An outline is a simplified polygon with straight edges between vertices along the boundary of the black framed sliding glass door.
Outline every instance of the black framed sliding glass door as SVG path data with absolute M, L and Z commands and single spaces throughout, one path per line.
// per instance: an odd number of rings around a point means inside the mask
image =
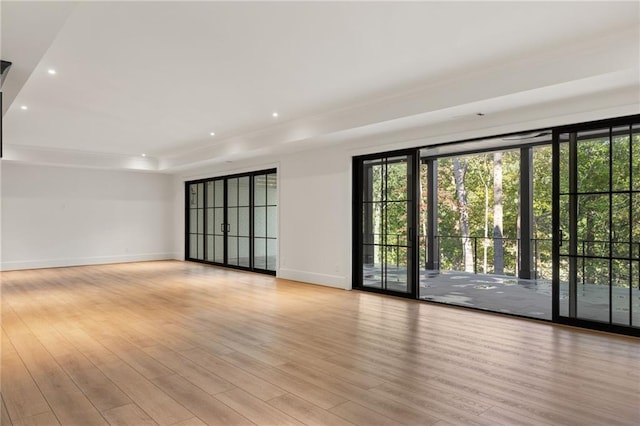
M 572 125 L 353 157 L 353 288 L 545 320 L 584 327 L 640 336 L 640 115 Z
M 357 164 L 356 183 L 358 194 L 354 219 L 358 221 L 359 232 L 353 234 L 358 246 L 354 252 L 360 267 L 355 273 L 359 276 L 355 281 L 358 287 L 381 292 L 397 294 L 415 297 L 414 273 L 415 255 L 415 236 L 411 225 L 415 212 L 415 199 L 413 178 L 415 171 L 415 155 L 411 153 L 400 153 L 395 155 L 365 159 Z
M 554 133 L 555 170 L 558 178 L 554 186 L 556 204 L 554 216 L 557 232 L 555 236 L 554 303 L 554 318 L 561 322 L 620 332 L 625 328 L 640 328 L 640 119 L 612 121 L 606 125 L 589 125 L 560 129 Z
M 273 169 L 255 172 L 186 182 L 186 209 L 185 258 L 189 260 L 266 273 L 275 274 L 277 262 L 277 172 Z

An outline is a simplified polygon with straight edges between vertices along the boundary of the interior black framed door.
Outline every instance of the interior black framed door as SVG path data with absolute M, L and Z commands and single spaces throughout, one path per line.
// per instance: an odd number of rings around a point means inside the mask
M 275 274 L 277 263 L 277 171 L 272 169 L 249 173 L 186 182 L 185 219 L 185 258 L 189 260 L 248 270 L 270 274 Z
M 416 168 L 415 151 L 378 157 L 355 159 L 357 196 L 354 219 L 358 225 L 354 234 L 354 260 L 357 265 L 354 276 L 354 287 L 381 292 L 415 297 L 416 291 L 414 266 L 416 262 L 415 223 L 416 213 L 414 176 Z
M 554 135 L 554 200 L 554 275 L 553 280 L 554 302 L 554 321 L 607 330 L 627 332 L 640 328 L 640 119 L 627 119 L 555 130 Z

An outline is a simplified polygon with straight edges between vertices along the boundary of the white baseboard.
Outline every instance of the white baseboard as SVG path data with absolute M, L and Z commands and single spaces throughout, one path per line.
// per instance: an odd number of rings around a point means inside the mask
M 315 273 L 311 272 L 280 268 L 277 275 L 280 278 L 296 281 L 315 284 L 337 288 L 341 289 L 350 290 L 351 288 L 350 284 L 345 276 L 340 276 Z
M 2 262 L 0 270 L 4 271 L 28 269 L 34 269 L 60 267 L 90 265 L 133 262 L 163 260 L 172 260 L 177 258 L 177 253 L 150 253 L 146 254 L 124 255 L 79 258 L 53 259 L 39 260 L 9 261 Z

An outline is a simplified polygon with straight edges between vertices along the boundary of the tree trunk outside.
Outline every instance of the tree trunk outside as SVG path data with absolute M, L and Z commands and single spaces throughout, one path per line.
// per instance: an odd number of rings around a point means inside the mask
M 460 228 L 462 237 L 462 241 L 464 268 L 465 272 L 474 272 L 474 263 L 473 254 L 470 237 L 469 220 L 467 197 L 464 179 L 467 167 L 467 162 L 466 160 L 461 163 L 457 157 L 453 160 L 455 184 L 456 185 L 457 201 L 460 214 Z
M 591 241 L 595 240 L 594 229 L 594 212 L 591 210 L 586 210 L 586 234 L 585 238 L 587 242 L 585 248 L 585 242 L 583 241 L 581 245 L 578 245 L 579 253 L 585 252 L 587 256 L 594 256 L 594 247 Z M 587 275 L 582 277 L 582 282 L 592 282 L 594 269 L 592 266 L 593 262 L 585 262 L 587 266 L 584 268 L 583 266 L 584 272 L 582 275 Z
M 485 202 L 484 209 L 485 207 L 484 226 L 483 253 L 483 273 L 487 274 L 488 244 L 489 216 L 489 189 L 487 184 L 485 182 L 484 187 Z
M 503 221 L 503 210 L 502 159 L 502 153 L 497 151 L 494 155 L 494 174 L 493 187 L 494 191 L 493 224 L 494 252 L 494 274 L 504 274 Z
M 428 228 L 427 229 L 428 211 L 429 207 L 426 200 L 427 194 L 427 189 L 429 184 L 428 177 L 428 171 L 426 165 L 421 163 L 420 170 L 420 215 L 421 237 L 419 241 L 421 253 L 424 249 L 424 268 L 427 269 L 427 249 L 426 245 Z M 433 247 L 429 247 L 428 250 L 433 250 Z
M 520 249 L 522 241 L 521 222 L 521 188 L 518 184 L 518 198 L 517 211 L 519 212 L 516 219 L 516 232 L 515 263 L 515 276 L 519 276 L 520 265 L 521 261 L 520 256 Z M 530 252 L 533 251 L 533 242 L 531 241 L 532 235 L 528 235 L 523 237 L 529 240 L 530 248 Z M 533 223 L 530 223 L 530 230 L 533 229 Z M 531 191 L 533 191 L 533 187 L 531 187 Z M 533 205 L 530 206 L 533 208 Z

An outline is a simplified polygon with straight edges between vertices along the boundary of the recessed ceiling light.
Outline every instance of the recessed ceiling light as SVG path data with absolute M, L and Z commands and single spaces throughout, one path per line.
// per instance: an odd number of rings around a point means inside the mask
M 210 132 L 210 136 L 215 136 L 215 132 Z
M 280 116 L 279 115 L 278 112 L 273 112 L 272 115 L 272 117 L 276 118 Z
M 57 74 L 56 70 L 54 69 L 48 69 L 48 74 L 53 75 Z
M 24 105 L 20 107 L 22 110 L 26 110 L 29 108 L 25 105 Z
M 146 157 L 146 153 L 142 153 L 142 155 L 141 153 L 142 157 Z

